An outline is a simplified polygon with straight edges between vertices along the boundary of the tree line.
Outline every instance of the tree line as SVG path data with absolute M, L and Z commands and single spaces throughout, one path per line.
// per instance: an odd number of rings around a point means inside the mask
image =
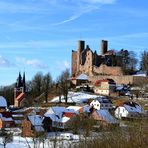
M 32 79 L 32 80 L 26 82 L 27 96 L 30 100 L 29 105 L 32 105 L 33 101 L 37 103 L 40 101 L 47 103 L 48 101 L 48 95 L 52 92 L 53 92 L 55 96 L 57 94 L 61 96 L 62 94 L 64 97 L 66 103 L 67 101 L 68 87 L 69 87 L 67 82 L 70 76 L 70 72 L 69 69 L 65 69 L 67 70 L 62 71 L 60 75 L 58 76 L 56 80 L 53 80 L 52 76 L 51 76 L 50 72 L 49 72 L 44 75 L 43 74 L 42 72 L 37 72 Z M 15 84 L 11 84 L 13 85 L 5 86 L 1 86 L 0 89 L 0 96 L 4 96 L 7 99 L 8 105 L 13 105 L 14 103 L 14 90 Z

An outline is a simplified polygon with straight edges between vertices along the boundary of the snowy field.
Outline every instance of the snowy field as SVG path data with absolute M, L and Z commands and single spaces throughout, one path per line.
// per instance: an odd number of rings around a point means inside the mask
M 47 138 L 26 138 L 19 136 L 13 136 L 13 141 L 10 142 L 6 144 L 6 148 L 35 148 L 33 147 L 38 148 L 62 148 L 75 147 L 75 143 L 76 145 L 80 139 L 84 139 L 82 135 L 80 138 L 80 136 L 69 133 L 56 133 L 52 132 L 54 133 L 49 133 Z M 0 139 L 0 148 L 1 148 L 5 147 L 3 145 L 3 140 L 1 136 Z
M 99 97 L 99 95 L 87 94 L 89 93 L 83 92 L 69 92 L 68 95 L 68 102 L 83 103 L 87 101 L 89 99 L 95 98 Z M 50 101 L 52 102 L 59 102 L 59 97 L 55 97 L 55 98 Z M 61 96 L 61 101 L 64 102 L 65 102 L 64 98 L 65 97 Z

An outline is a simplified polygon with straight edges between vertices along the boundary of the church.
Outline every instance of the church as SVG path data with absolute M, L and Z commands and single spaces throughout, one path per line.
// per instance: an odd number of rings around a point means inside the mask
M 25 72 L 23 73 L 23 77 L 22 77 L 20 72 L 19 71 L 19 76 L 18 76 L 16 84 L 14 90 L 14 106 L 16 107 L 20 107 L 24 106 L 24 105 L 26 98 L 26 87 L 25 76 Z

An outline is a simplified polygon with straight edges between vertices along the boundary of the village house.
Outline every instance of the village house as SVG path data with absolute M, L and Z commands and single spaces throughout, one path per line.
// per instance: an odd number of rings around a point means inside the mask
M 114 80 L 110 79 L 104 79 L 102 80 L 97 80 L 94 87 L 94 92 L 97 94 L 103 95 L 110 96 L 114 94 L 116 90 L 116 82 L 115 84 Z
M 109 125 L 115 125 L 119 124 L 117 120 L 110 114 L 108 110 L 102 109 L 98 110 L 93 108 L 92 106 L 90 109 L 90 117 L 97 121 L 99 121 L 97 122 L 101 125 L 106 125 L 104 126 Z
M 26 137 L 35 136 L 39 133 L 40 133 L 44 132 L 43 123 L 42 124 L 43 118 L 43 117 L 39 115 L 28 115 L 26 119 L 23 120 L 22 125 L 22 136 Z
M 0 115 L 0 129 L 4 128 L 8 128 L 16 126 L 15 125 L 14 120 L 12 118 L 12 114 L 9 112 L 1 112 Z
M 80 74 L 80 75 L 76 77 L 72 77 L 71 80 L 74 85 L 77 86 L 88 84 L 89 80 L 88 81 L 88 76 L 85 74 Z
M 78 106 L 70 106 L 66 108 L 65 107 L 61 107 L 55 106 L 57 107 L 53 107 L 49 108 L 49 109 L 44 115 L 44 121 L 43 119 L 44 128 L 48 131 L 53 131 L 55 129 L 59 129 L 63 130 L 64 129 L 68 129 L 72 119 L 78 114 L 83 112 L 83 108 Z
M 92 102 L 90 104 L 91 108 L 92 106 L 93 108 L 98 110 L 103 109 L 109 110 L 113 108 L 113 105 L 111 100 L 106 97 L 102 96 L 98 97 L 92 100 Z
M 116 108 L 115 113 L 115 117 L 120 119 L 123 118 L 137 118 L 142 116 L 143 114 L 144 116 L 144 110 L 141 105 L 132 101 L 129 101 L 125 102 Z

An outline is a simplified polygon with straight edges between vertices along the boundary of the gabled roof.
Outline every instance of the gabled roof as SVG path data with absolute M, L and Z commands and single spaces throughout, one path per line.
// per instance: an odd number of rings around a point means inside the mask
M 84 107 L 78 106 L 68 106 L 66 109 L 69 111 L 70 111 L 75 113 L 79 111 Z
M 53 114 L 57 114 L 55 115 L 61 116 L 61 114 L 67 109 L 65 107 L 55 106 L 54 107 L 50 107 L 44 115 L 44 116 L 48 117 L 48 115 Z
M 144 110 L 142 109 L 144 108 L 140 107 L 142 106 L 136 103 L 131 101 L 132 102 L 127 101 L 129 102 L 124 102 L 123 107 L 125 107 L 125 108 L 128 112 L 132 112 L 143 113 Z
M 112 79 L 103 79 L 101 80 L 97 80 L 95 83 L 96 86 L 102 83 L 103 82 L 108 82 L 110 84 L 116 84 L 114 80 Z
M 116 119 L 107 111 L 109 110 L 96 110 L 97 114 L 105 121 L 108 123 L 113 123 L 114 124 L 118 123 Z
M 80 80 L 88 80 L 88 76 L 85 74 L 81 74 L 75 79 Z
M 100 102 L 101 103 L 111 103 L 112 105 L 112 101 L 106 97 L 102 96 L 96 98 L 93 100 L 96 100 Z
M 32 125 L 35 126 L 41 126 L 42 124 L 43 119 L 42 116 L 38 115 L 29 115 L 28 118 Z
M 16 99 L 18 101 L 20 101 L 24 98 L 25 94 L 23 92 L 19 94 Z

